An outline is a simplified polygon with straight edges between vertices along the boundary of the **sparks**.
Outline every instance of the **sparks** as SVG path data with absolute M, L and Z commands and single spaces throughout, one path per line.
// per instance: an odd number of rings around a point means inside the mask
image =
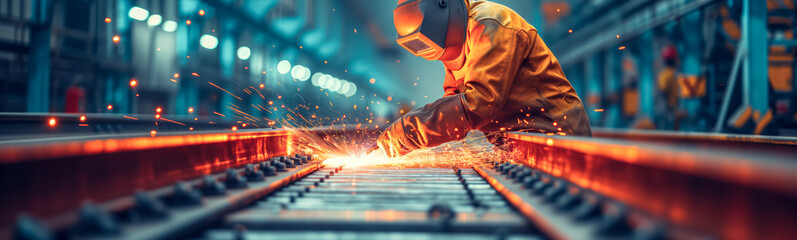
M 186 25 L 191 25 L 191 20 L 186 20 Z
M 104 19 L 105 23 L 111 23 L 112 19 L 110 18 L 105 17 L 107 18 Z
M 265 85 L 264 84 L 260 84 L 259 87 L 260 89 L 264 89 Z
M 574 30 L 570 29 L 569 28 L 568 33 L 572 33 L 573 31 Z
M 239 97 L 230 92 L 223 88 L 211 82 L 207 82 L 211 85 L 223 91 L 240 100 L 242 100 L 243 99 Z M 193 73 L 191 74 L 195 74 L 197 73 Z M 197 76 L 199 75 L 194 75 Z
M 150 132 L 150 136 L 153 137 L 155 137 L 157 135 L 157 131 L 155 130 L 151 130 Z
M 50 118 L 48 122 L 49 127 L 51 127 L 51 128 L 56 126 L 57 122 L 55 118 Z
M 107 105 L 107 110 L 112 110 L 113 108 L 113 106 L 111 105 Z
M 194 112 L 194 108 L 193 107 L 189 107 L 188 110 L 189 113 L 193 113 Z
M 237 131 L 238 127 L 237 129 L 237 126 L 234 126 L 230 129 L 233 131 Z
M 199 10 L 199 14 L 200 16 L 204 16 L 205 15 L 205 11 L 203 10 Z
M 131 87 L 136 87 L 137 85 L 137 81 L 136 79 L 132 79 L 129 84 L 130 84 Z
M 85 115 L 81 115 L 79 119 L 81 123 L 82 122 L 85 122 L 86 118 L 86 116 Z
M 161 113 L 162 112 L 162 108 L 161 107 L 157 107 L 156 109 L 156 113 Z
M 113 43 L 118 44 L 120 41 L 120 37 L 118 35 L 114 35 L 112 38 Z

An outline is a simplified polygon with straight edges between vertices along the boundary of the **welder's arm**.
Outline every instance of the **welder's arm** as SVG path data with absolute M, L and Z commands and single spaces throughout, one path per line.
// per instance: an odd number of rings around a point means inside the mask
M 432 103 L 420 108 L 412 110 L 390 125 L 379 137 L 377 144 L 390 157 L 400 156 L 408 153 L 418 148 L 436 146 L 449 141 L 463 138 L 469 130 L 469 125 L 466 119 L 463 109 L 460 94 L 443 97 Z
M 451 81 L 446 81 L 446 96 L 422 108 L 411 111 L 395 122 L 384 131 L 377 141 L 378 145 L 390 156 L 400 156 L 419 148 L 436 146 L 446 142 L 463 138 L 470 129 L 477 128 L 489 122 L 492 116 L 502 109 L 520 63 L 528 51 L 524 46 L 528 44 L 519 44 L 518 38 L 524 43 L 529 41 L 522 41 L 529 38 L 525 33 L 502 27 L 496 21 L 489 20 L 481 22 L 470 34 L 469 43 L 472 50 L 468 56 L 470 64 L 466 65 L 468 72 L 465 77 L 465 92 L 449 94 Z

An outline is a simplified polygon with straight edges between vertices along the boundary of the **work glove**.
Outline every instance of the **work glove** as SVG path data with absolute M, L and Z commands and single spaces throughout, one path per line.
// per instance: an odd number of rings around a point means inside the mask
M 411 146 L 407 146 L 404 144 L 402 144 L 402 138 L 405 138 L 403 128 L 401 123 L 403 119 L 400 118 L 385 129 L 377 139 L 377 146 L 385 152 L 388 157 L 397 157 L 402 156 L 410 152 L 415 148 Z

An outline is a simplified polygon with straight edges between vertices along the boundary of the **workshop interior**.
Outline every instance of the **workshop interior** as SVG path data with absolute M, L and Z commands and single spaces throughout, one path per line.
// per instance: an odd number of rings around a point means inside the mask
M 797 38 L 797 10 L 794 0 L 0 0 L 0 239 L 492 239 L 794 239 L 797 234 Z

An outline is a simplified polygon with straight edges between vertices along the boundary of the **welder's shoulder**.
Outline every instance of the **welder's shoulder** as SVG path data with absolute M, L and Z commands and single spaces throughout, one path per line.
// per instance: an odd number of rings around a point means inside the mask
M 469 11 L 469 17 L 477 22 L 483 22 L 486 20 L 493 20 L 503 27 L 516 30 L 533 31 L 537 30 L 512 9 L 500 4 L 488 1 L 476 1 L 471 3 Z

